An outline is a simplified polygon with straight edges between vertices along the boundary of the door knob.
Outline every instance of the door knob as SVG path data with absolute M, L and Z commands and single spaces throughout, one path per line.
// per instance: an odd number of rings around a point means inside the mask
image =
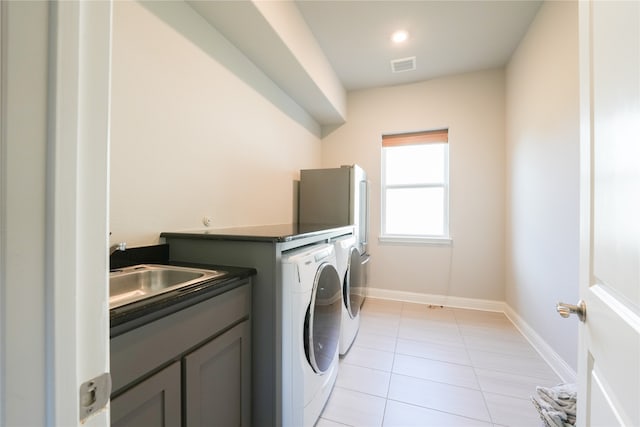
M 584 322 L 586 317 L 586 305 L 584 301 L 580 300 L 577 305 L 566 304 L 561 302 L 557 303 L 556 307 L 556 311 L 564 318 L 568 317 L 572 314 L 576 314 L 580 321 Z

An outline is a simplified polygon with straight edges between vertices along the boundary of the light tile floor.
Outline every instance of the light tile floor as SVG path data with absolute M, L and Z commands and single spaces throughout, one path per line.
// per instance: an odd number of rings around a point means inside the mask
M 368 298 L 363 307 L 360 330 L 350 351 L 341 360 L 335 387 L 316 427 L 435 426 L 489 426 L 540 427 L 542 423 L 529 399 L 537 385 L 551 387 L 561 382 L 557 376 L 506 317 L 503 313 L 435 307 L 425 305 Z

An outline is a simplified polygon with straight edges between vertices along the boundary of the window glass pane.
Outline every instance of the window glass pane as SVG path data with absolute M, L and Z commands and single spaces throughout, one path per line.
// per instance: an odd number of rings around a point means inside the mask
M 425 183 L 443 183 L 445 174 L 444 167 L 445 152 L 447 144 L 437 144 L 411 145 L 384 148 L 385 152 L 386 172 L 386 185 Z
M 440 187 L 430 188 L 390 189 L 386 189 L 386 234 L 411 235 L 421 235 L 440 236 L 444 235 L 444 188 Z

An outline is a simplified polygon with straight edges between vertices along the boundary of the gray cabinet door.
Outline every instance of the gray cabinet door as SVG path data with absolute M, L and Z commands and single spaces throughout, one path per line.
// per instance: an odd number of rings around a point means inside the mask
M 186 425 L 190 427 L 210 426 L 231 427 L 248 427 L 251 423 L 250 417 L 251 391 L 250 325 L 249 321 L 244 321 L 185 357 L 185 387 Z
M 166 426 L 181 426 L 181 388 L 180 363 L 176 362 L 137 385 L 131 388 L 111 401 L 111 426 L 118 427 Z

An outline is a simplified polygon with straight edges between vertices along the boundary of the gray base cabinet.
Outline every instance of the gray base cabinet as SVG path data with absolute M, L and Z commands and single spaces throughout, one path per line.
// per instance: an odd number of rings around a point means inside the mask
M 176 362 L 167 367 L 143 382 L 129 389 L 111 402 L 111 426 L 118 427 L 163 426 L 179 426 L 181 421 L 180 363 Z
M 111 371 L 113 386 L 111 405 L 111 425 L 120 427 L 160 426 L 195 427 L 204 426 L 247 427 L 251 425 L 251 336 L 250 315 L 251 300 L 250 283 L 247 279 L 244 285 L 117 336 L 111 339 Z
M 249 322 L 245 321 L 184 358 L 185 385 L 186 425 L 190 427 L 211 426 L 218 426 L 222 427 L 233 426 L 249 427 L 250 423 L 248 405 L 242 405 L 242 402 L 250 402 L 250 376 L 246 370 L 250 363 L 250 357 L 248 346 Z
M 305 238 L 282 242 L 272 239 L 255 240 L 240 238 L 236 240 L 231 236 L 198 235 L 162 233 L 171 248 L 171 260 L 177 262 L 218 263 L 226 265 L 241 265 L 255 268 L 258 274 L 252 278 L 253 305 L 251 314 L 252 334 L 252 415 L 255 427 L 282 427 L 282 371 L 289 367 L 283 367 L 281 358 L 282 340 L 282 283 L 280 267 L 282 252 L 291 249 L 341 236 L 352 232 L 352 228 L 344 227 L 333 231 Z

